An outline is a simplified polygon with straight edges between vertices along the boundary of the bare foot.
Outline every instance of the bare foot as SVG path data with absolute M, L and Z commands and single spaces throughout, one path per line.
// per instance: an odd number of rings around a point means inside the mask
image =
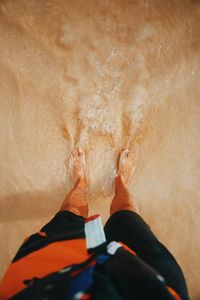
M 131 180 L 134 173 L 136 167 L 137 155 L 137 146 L 135 146 L 131 149 L 125 149 L 121 151 L 118 166 L 118 171 L 117 176 L 121 176 L 121 177 L 126 184 Z
M 80 180 L 86 183 L 85 172 L 84 170 L 86 165 L 85 155 L 84 152 L 81 147 L 77 146 L 76 145 L 71 154 L 70 168 L 71 166 L 71 177 L 74 183 L 75 183 L 79 180 Z

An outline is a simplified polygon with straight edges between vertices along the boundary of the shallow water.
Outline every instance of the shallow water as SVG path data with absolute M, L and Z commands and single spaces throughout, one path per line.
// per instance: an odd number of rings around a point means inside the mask
M 155 232 L 174 254 L 184 270 L 192 299 L 200 299 L 200 289 L 196 283 L 199 278 L 200 263 L 198 257 L 200 249 L 200 242 L 198 238 L 200 231 L 198 191 L 199 168 L 199 66 L 200 44 L 199 40 L 200 22 L 200 3 L 196 1 L 111 1 L 69 1 L 65 0 L 47 1 L 8 1 L 0 1 L 0 35 L 1 41 L 0 64 L 0 117 L 1 127 L 0 172 L 1 176 L 0 189 L 0 232 L 3 242 L 1 246 L 1 271 L 3 271 L 25 235 L 37 230 L 55 212 L 72 183 L 69 179 L 69 160 L 70 152 L 75 143 L 79 143 L 86 152 L 89 187 L 89 201 L 92 213 L 101 211 L 104 222 L 108 215 L 105 211 L 109 206 L 112 195 L 112 183 L 116 170 L 117 159 L 120 149 L 139 143 L 139 154 L 137 168 L 130 189 L 140 208 L 141 214 L 152 227 Z

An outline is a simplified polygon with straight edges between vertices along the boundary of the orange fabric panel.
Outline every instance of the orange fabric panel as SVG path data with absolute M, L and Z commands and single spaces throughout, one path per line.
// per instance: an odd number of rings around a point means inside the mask
M 41 278 L 66 266 L 73 264 L 78 264 L 84 261 L 89 258 L 89 256 L 86 247 L 86 243 L 85 239 L 73 239 L 75 240 L 60 241 L 52 243 L 45 247 L 41 249 L 35 251 L 29 254 L 23 258 L 11 264 L 8 268 L 4 276 L 0 285 L 0 300 L 7 299 L 26 287 L 22 282 L 26 279 L 31 279 L 35 277 Z
M 169 292 L 174 298 L 176 300 L 182 300 L 182 299 L 175 291 L 175 290 L 170 287 L 167 287 L 167 288 Z
M 47 237 L 47 234 L 44 232 L 40 231 L 39 233 L 38 231 L 38 234 L 44 237 Z
M 126 250 L 132 254 L 136 256 L 136 253 L 125 244 L 123 242 L 119 242 L 125 250 Z

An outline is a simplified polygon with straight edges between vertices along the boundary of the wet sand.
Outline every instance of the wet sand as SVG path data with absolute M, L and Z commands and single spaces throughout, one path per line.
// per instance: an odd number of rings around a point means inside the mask
M 200 1 L 130 1 L 126 0 L 106 1 L 70 1 L 66 0 L 44 1 L 8 0 L 0 2 L 0 37 L 1 41 L 0 62 L 0 123 L 1 129 L 0 166 L 0 199 L 1 275 L 26 235 L 36 231 L 55 213 L 64 197 L 72 185 L 69 178 L 69 157 L 74 144 L 79 143 L 86 152 L 89 187 L 89 201 L 92 213 L 101 212 L 104 222 L 109 215 L 105 211 L 109 206 L 113 194 L 112 182 L 116 172 L 117 157 L 122 148 L 139 143 L 139 156 L 135 176 L 130 186 L 133 196 L 138 202 L 141 214 L 159 237 L 176 257 L 185 274 L 192 299 L 200 299 L 200 289 L 198 285 L 200 265 L 199 256 L 200 249 L 199 158 L 199 106 L 200 90 L 199 83 L 200 43 L 199 39 L 200 25 Z

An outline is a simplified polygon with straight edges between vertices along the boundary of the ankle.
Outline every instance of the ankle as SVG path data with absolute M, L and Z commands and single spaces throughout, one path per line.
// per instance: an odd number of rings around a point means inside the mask
M 86 190 L 87 186 L 87 183 L 85 177 L 79 177 L 75 184 L 74 189 L 78 187 L 81 188 L 85 188 Z

